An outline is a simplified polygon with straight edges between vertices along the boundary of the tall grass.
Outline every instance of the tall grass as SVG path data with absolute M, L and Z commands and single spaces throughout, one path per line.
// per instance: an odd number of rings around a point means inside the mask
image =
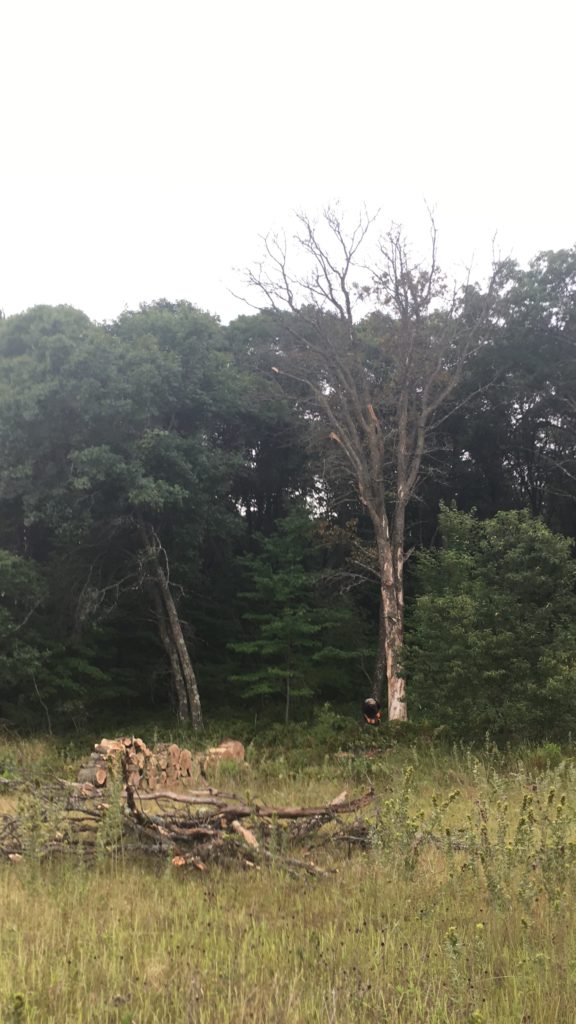
M 566 1024 L 573 1021 L 576 993 L 575 843 L 576 839 L 575 770 L 570 761 L 543 765 L 535 756 L 503 759 L 493 752 L 397 750 L 376 757 L 330 758 L 312 768 L 291 768 L 286 758 L 266 758 L 249 769 L 224 769 L 226 781 L 278 801 L 316 802 L 372 780 L 378 796 L 366 830 L 367 850 L 353 842 L 322 846 L 308 855 L 338 872 L 328 877 L 288 877 L 278 865 L 260 870 L 237 867 L 180 873 L 168 863 L 133 863 L 122 859 L 47 863 L 31 856 L 16 864 L 0 864 L 0 1021 L 45 1024 L 187 1022 L 201 1024 L 261 1022 L 284 1024 L 377 1024 Z

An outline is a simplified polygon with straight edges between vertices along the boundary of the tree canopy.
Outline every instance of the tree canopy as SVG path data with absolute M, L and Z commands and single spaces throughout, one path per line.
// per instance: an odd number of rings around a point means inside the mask
M 449 287 L 437 263 L 435 237 L 427 261 L 417 261 L 400 231 L 376 235 L 371 263 L 363 254 L 373 225 L 363 218 L 349 232 L 332 210 L 321 223 L 302 217 L 296 243 L 309 260 L 308 271 L 296 272 L 282 240 L 269 240 L 262 264 L 250 275 L 264 308 L 227 325 L 187 301 L 150 303 L 103 326 L 68 306 L 39 306 L 0 321 L 0 721 L 65 730 L 96 719 L 168 713 L 201 728 L 203 709 L 276 718 L 306 717 L 319 700 L 358 710 L 365 695 L 388 688 L 390 717 L 426 718 L 458 734 L 512 736 L 562 735 L 575 725 L 576 657 L 573 541 L 576 529 L 576 249 L 539 254 L 526 269 L 508 260 L 496 266 L 489 284 Z

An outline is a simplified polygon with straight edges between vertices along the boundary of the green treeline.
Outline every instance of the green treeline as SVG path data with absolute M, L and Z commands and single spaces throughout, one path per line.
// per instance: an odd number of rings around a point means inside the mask
M 68 729 L 100 720 L 172 713 L 200 728 L 203 714 L 245 715 L 280 721 L 307 717 L 325 700 L 355 712 L 368 692 L 393 695 L 391 717 L 427 720 L 456 736 L 561 737 L 576 727 L 576 569 L 571 542 L 576 535 L 576 250 L 542 253 L 526 270 L 509 261 L 496 268 L 491 284 L 448 291 L 436 268 L 411 264 L 400 236 L 389 236 L 383 261 L 360 287 L 332 261 L 311 228 L 303 240 L 317 270 L 300 295 L 283 276 L 260 278 L 263 312 L 240 317 L 228 326 L 188 302 L 157 301 L 101 326 L 73 308 L 40 306 L 0 321 L 0 720 L 17 726 Z

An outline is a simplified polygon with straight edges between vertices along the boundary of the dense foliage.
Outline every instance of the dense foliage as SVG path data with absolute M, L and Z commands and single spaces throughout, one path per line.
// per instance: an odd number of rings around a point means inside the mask
M 418 416 L 405 382 L 399 391 L 404 340 L 393 312 L 358 316 L 353 361 L 335 316 L 316 307 L 317 346 L 337 336 L 338 347 L 307 363 L 308 382 L 296 373 L 306 310 L 268 309 L 225 326 L 188 302 L 161 301 L 99 326 L 74 308 L 41 306 L 0 321 L 0 719 L 18 726 L 77 727 L 98 717 L 125 719 L 134 714 L 193 714 L 196 688 L 205 709 L 273 720 L 307 717 L 324 700 L 357 709 L 374 681 L 381 575 L 372 514 L 341 454 L 325 398 L 338 391 L 339 416 L 353 416 L 345 394 L 347 378 L 361 399 L 365 380 L 381 395 L 380 406 L 367 406 L 386 428 L 391 450 L 400 437 L 394 416 Z M 405 520 L 408 703 L 410 717 L 448 726 L 455 735 L 562 736 L 576 725 L 576 646 L 573 550 L 576 531 L 576 250 L 541 254 L 526 271 L 511 263 L 498 267 L 490 309 L 450 388 L 440 386 L 457 364 L 455 329 L 445 342 L 447 317 L 429 313 L 427 359 L 442 331 L 444 348 L 431 432 L 423 445 L 413 497 L 401 514 Z M 460 336 L 483 297 L 477 288 L 453 315 Z M 396 472 L 382 463 L 382 479 L 388 488 Z M 425 373 L 412 386 L 426 389 Z
M 531 737 L 564 733 L 576 727 L 576 568 L 570 540 L 555 534 L 526 511 L 502 511 L 482 522 L 474 515 L 444 508 L 440 515 L 441 548 L 418 553 L 416 570 L 417 596 L 413 603 L 408 654 L 414 697 L 423 712 L 449 726 L 453 734 L 478 735 L 485 731 L 496 737 Z

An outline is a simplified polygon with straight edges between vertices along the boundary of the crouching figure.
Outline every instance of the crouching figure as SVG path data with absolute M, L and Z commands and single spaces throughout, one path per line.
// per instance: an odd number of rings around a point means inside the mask
M 363 717 L 366 724 L 373 726 L 379 724 L 382 716 L 380 703 L 373 697 L 369 697 L 364 700 L 363 707 Z

